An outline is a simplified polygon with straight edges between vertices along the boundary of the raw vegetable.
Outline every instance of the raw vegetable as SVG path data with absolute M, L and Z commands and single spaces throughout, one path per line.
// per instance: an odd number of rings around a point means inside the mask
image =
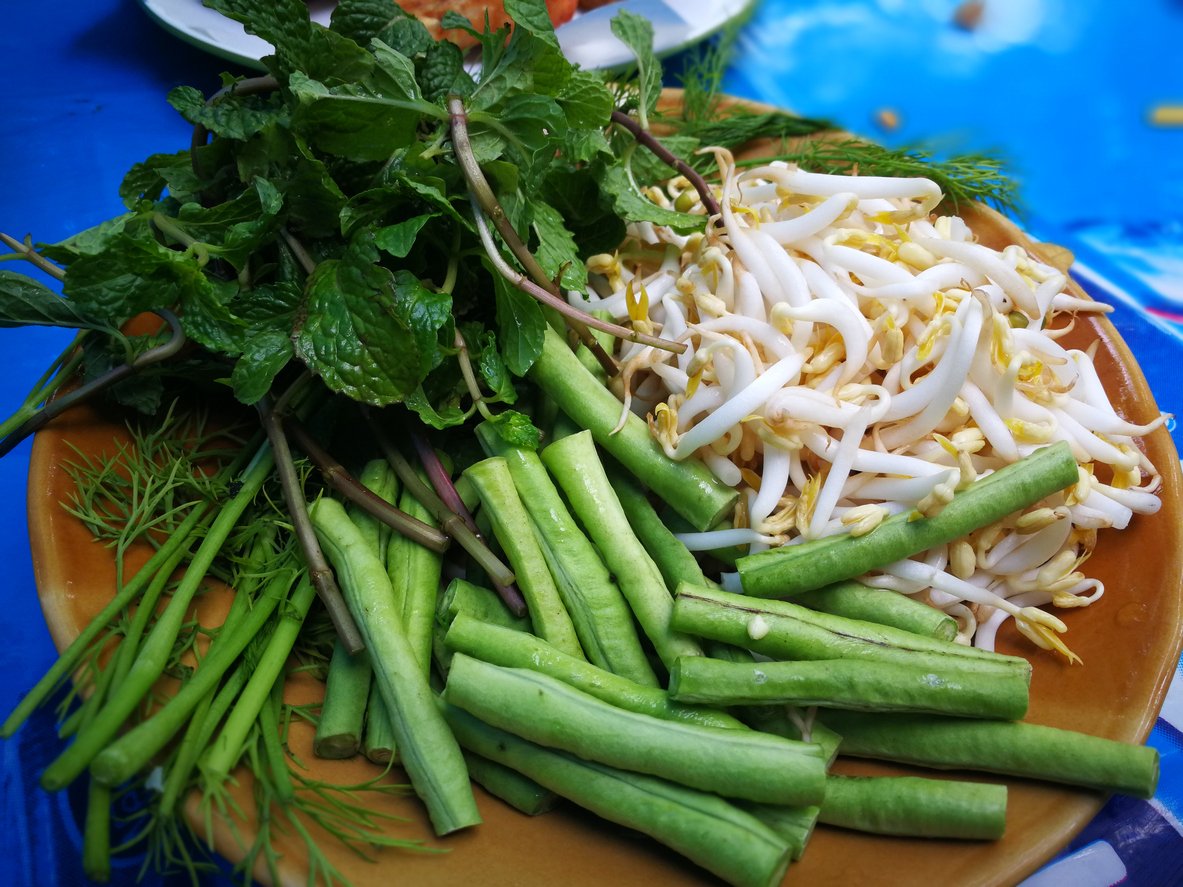
M 573 510 L 612 572 L 637 621 L 667 669 L 678 656 L 702 654 L 699 645 L 686 635 L 670 629 L 670 617 L 673 601 L 660 572 L 633 532 L 605 473 L 590 432 L 584 431 L 551 444 L 541 454 L 542 460 L 569 501 Z
M 453 621 L 444 639 L 448 648 L 489 663 L 511 668 L 528 668 L 566 683 L 619 708 L 660 718 L 722 728 L 746 729 L 742 722 L 724 712 L 702 706 L 686 705 L 672 700 L 664 690 L 635 682 L 562 652 L 535 636 L 479 622 L 473 618 L 460 613 Z
M 574 625 L 548 567 L 530 518 L 519 496 L 505 459 L 493 456 L 469 467 L 464 474 L 477 490 L 483 505 L 483 512 L 491 520 L 496 537 L 508 555 L 527 603 L 534 630 L 542 637 L 564 651 L 577 656 L 583 655 Z
M 848 659 L 930 665 L 936 672 L 948 667 L 976 669 L 986 674 L 1014 674 L 1028 681 L 1032 667 L 1027 660 L 922 636 L 898 629 L 816 612 L 787 601 L 756 599 L 719 590 L 684 585 L 677 590 L 671 624 L 678 630 L 747 648 L 774 657 L 788 659 Z
M 1001 468 L 954 495 L 939 512 L 926 517 L 904 512 L 887 519 L 872 531 L 862 535 L 840 534 L 798 545 L 781 547 L 742 558 L 737 564 L 745 594 L 761 597 L 787 597 L 853 577 L 956 540 L 1078 482 L 1078 468 L 1068 443 L 1061 442 L 1039 449 L 1023 460 Z M 1036 613 L 1023 613 L 1025 619 L 1039 621 Z
M 915 777 L 864 777 L 830 776 L 827 781 L 825 802 L 820 807 L 819 822 L 879 834 L 920 837 L 992 840 L 1002 837 L 1005 830 L 1007 791 L 1005 786 L 971 782 L 938 780 Z
M 812 706 L 880 712 L 916 712 L 1009 720 L 1022 719 L 1028 706 L 1027 677 L 1018 672 L 989 672 L 949 666 L 937 671 L 925 664 L 907 665 L 897 662 L 876 662 L 861 660 L 820 660 L 800 662 L 730 662 L 704 657 L 681 657 L 670 672 L 669 694 L 676 701 L 721 706 L 783 703 L 804 707 Z
M 436 833 L 441 835 L 474 825 L 480 821 L 460 752 L 450 731 L 443 722 L 420 664 L 415 660 L 403 623 L 403 611 L 396 606 L 386 572 L 338 501 L 319 498 L 310 509 L 310 515 L 339 576 L 352 611 L 365 638 L 375 676 L 389 714 L 401 761 L 426 806 Z
M 792 596 L 794 603 L 829 614 L 862 621 L 880 624 L 947 641 L 953 641 L 959 632 L 956 620 L 936 608 L 893 591 L 873 588 L 853 580 L 848 580 Z
M 1142 798 L 1152 798 L 1158 778 L 1159 756 L 1155 748 L 1124 743 L 1082 733 L 1027 723 L 1011 723 L 906 715 L 869 715 L 852 712 L 826 712 L 825 721 L 842 734 L 841 753 L 941 768 L 969 769 L 1064 783 L 1109 792 L 1119 792 Z
M 282 730 L 296 711 L 282 702 L 287 657 L 323 673 L 328 652 L 369 648 L 378 675 L 363 741 L 368 755 L 388 762 L 394 746 L 378 736 L 388 714 L 407 768 L 441 834 L 477 821 L 459 748 L 435 709 L 427 681 L 431 635 L 465 603 L 436 600 L 443 565 L 486 573 L 512 612 L 525 612 L 508 567 L 489 551 L 432 449 L 436 441 L 465 468 L 474 455 L 470 419 L 482 418 L 481 444 L 513 461 L 487 486 L 482 520 L 497 526 L 494 501 L 517 503 L 501 525 L 502 547 L 533 543 L 522 583 L 554 574 L 559 594 L 530 594 L 532 626 L 571 653 L 491 627 L 474 639 L 468 615 L 454 617 L 453 636 L 491 659 L 567 671 L 627 707 L 687 715 L 654 687 L 633 687 L 572 657 L 584 646 L 593 662 L 656 684 L 604 562 L 629 589 L 629 600 L 666 666 L 700 650 L 675 622 L 681 609 L 691 625 L 712 584 L 688 550 L 783 540 L 773 510 L 811 536 L 887 516 L 860 513 L 843 485 L 856 459 L 906 460 L 901 501 L 928 526 L 960 508 L 945 495 L 978 475 L 1005 476 L 1004 457 L 974 449 L 1038 434 L 1026 394 L 1058 393 L 1060 354 L 1022 332 L 992 331 L 1007 380 L 983 393 L 980 360 L 972 384 L 954 391 L 961 351 L 998 319 L 999 292 L 892 295 L 875 276 L 885 264 L 929 261 L 916 248 L 891 246 L 880 216 L 909 227 L 914 246 L 982 281 L 992 275 L 1033 334 L 1050 316 L 977 252 L 955 223 L 921 219 L 942 195 L 930 178 L 880 179 L 916 158 L 847 141 L 793 148 L 805 165 L 860 164 L 862 175 L 837 182 L 779 166 L 740 174 L 721 151 L 722 192 L 706 183 L 711 157 L 691 154 L 700 143 L 817 131 L 825 125 L 784 115 L 736 114 L 722 130 L 709 95 L 691 89 L 672 152 L 650 134 L 660 80 L 645 21 L 623 12 L 613 28 L 638 54 L 639 77 L 619 87 L 567 64 L 538 2 L 507 3 L 516 28 L 478 36 L 483 64 L 471 74 L 453 46 L 427 40 L 411 20 L 376 0 L 340 0 L 330 30 L 309 23 L 296 0 L 210 0 L 275 46 L 267 77 L 229 83 L 211 99 L 181 87 L 169 99 L 196 128 L 189 151 L 149 158 L 124 181 L 125 216 L 62 243 L 37 248 L 0 236 L 22 258 L 63 281 L 65 300 L 35 282 L 0 272 L 0 322 L 65 324 L 85 329 L 1 432 L 0 452 L 65 406 L 99 391 L 151 413 L 175 385 L 217 384 L 256 409 L 277 463 L 252 472 L 241 490 L 212 495 L 154 525 L 129 524 L 115 547 L 120 568 L 129 542 L 149 540 L 162 548 L 105 613 L 107 623 L 143 592 L 138 610 L 105 636 L 96 627 L 41 686 L 38 698 L 68 673 L 93 674 L 90 699 L 63 723 L 76 742 L 46 777 L 59 786 L 94 758 L 94 773 L 144 784 L 144 768 L 123 754 L 134 738 L 104 746 L 123 726 L 163 758 L 162 792 L 149 811 L 156 859 L 184 858 L 171 833 L 180 799 L 196 783 L 205 815 L 229 810 L 222 784 L 240 762 L 251 767 L 260 815 L 242 867 L 280 879 L 271 831 L 282 820 L 306 839 L 312 871 L 338 877 L 301 822 L 306 816 L 358 849 L 400 842 L 359 815 L 353 802 L 301 802 L 322 792 L 286 762 Z M 465 742 L 487 741 L 548 786 L 613 819 L 649 832 L 736 884 L 773 884 L 809 835 L 816 810 L 763 811 L 784 839 L 715 796 L 558 754 L 500 734 L 447 709 Z M 999 518 L 973 538 L 983 557 L 1023 564 L 1063 543 L 1050 575 L 1014 579 L 1087 602 L 1074 560 L 1088 555 L 1088 537 L 1053 538 L 1067 522 L 1082 528 L 1154 509 L 1154 469 L 1132 454 L 1133 427 L 1111 414 L 1085 359 L 1071 355 L 1076 388 L 1057 425 L 1075 448 L 1114 466 L 1113 485 L 1082 476 L 1050 507 Z M 759 234 L 784 237 L 818 221 L 817 212 L 862 233 L 809 248 L 840 257 L 839 294 L 882 306 L 871 334 L 836 308 L 785 300 L 771 311 L 776 330 L 708 328 L 717 304 L 742 293 L 715 243 L 753 244 L 750 273 L 794 283 L 791 267 Z M 763 631 L 794 620 L 808 626 L 812 655 L 863 655 L 874 647 L 926 669 L 931 656 L 1026 683 L 1024 665 L 885 629 L 816 620 L 774 608 L 733 620 L 739 605 L 714 599 L 732 647 L 709 644 L 710 652 L 749 669 Z M 770 765 L 722 754 L 712 786 L 734 791 L 727 768 L 747 765 L 746 792 L 812 804 L 838 737 L 804 709 L 737 713 L 771 733 L 816 741 L 803 746 L 745 729 L 722 713 L 693 713 L 720 724 L 710 742 L 795 752 Z M 278 620 L 251 606 L 240 562 L 254 531 L 226 532 L 241 516 L 243 527 L 261 522 L 307 563 Z M 926 561 L 886 563 L 868 580 L 914 594 L 931 583 L 931 599 L 975 632 L 963 605 L 967 539 L 938 543 Z M 781 422 L 754 397 L 802 371 L 832 401 L 842 442 L 812 434 L 762 448 Z M 519 685 L 545 688 L 584 730 L 575 740 L 637 756 L 604 704 L 544 677 L 488 665 L 507 684 L 491 696 L 520 703 Z M 191 676 L 189 648 L 205 630 L 177 624 L 207 572 L 238 586 L 227 623 Z M 673 539 L 632 480 L 615 495 L 588 436 L 703 535 Z M 109 869 L 109 792 L 96 778 L 87 803 L 86 869 L 98 876 Z M 989 164 L 949 163 L 948 197 L 1009 197 Z M 1047 268 L 1013 252 L 1006 257 L 1040 307 L 1088 310 L 1057 292 Z M 793 186 L 792 217 L 749 225 L 738 207 L 774 181 Z M 656 761 L 689 727 L 622 712 Z M 706 430 L 671 421 L 695 388 L 729 397 Z M 496 719 L 471 660 L 461 655 L 448 693 Z M 1055 646 L 1058 623 L 977 591 L 1042 645 Z M 885 394 L 900 396 L 881 438 L 917 452 L 872 453 L 858 446 Z M 681 306 L 619 257 L 657 257 L 679 272 Z M 175 699 L 138 727 L 134 709 L 163 671 L 182 682 Z M 547 457 L 592 541 L 581 533 L 535 455 L 541 429 L 558 429 Z M 198 537 L 205 539 L 161 619 L 154 604 Z M 964 407 L 984 423 L 982 436 L 935 431 Z M 851 390 L 860 351 L 893 380 Z M 146 311 L 169 324 L 145 337 L 125 335 L 117 327 Z M 656 407 L 655 377 L 681 390 L 647 422 L 624 407 Z M 700 780 L 696 746 L 673 745 L 679 776 Z M 902 326 L 924 338 L 892 366 L 890 354 Z M 782 345 L 801 351 L 809 332 L 833 328 L 804 365 Z M 358 401 L 374 434 L 331 437 L 356 414 Z M 306 501 L 352 609 L 343 607 L 306 508 Z M 375 449 L 403 480 L 402 515 Z M 82 366 L 92 380 L 41 407 Z M 798 766 L 809 771 L 803 784 L 774 792 L 775 781 Z M 357 526 L 320 485 L 358 504 Z M 117 634 L 124 637 L 106 669 L 97 651 Z M 486 601 L 472 607 L 494 622 L 513 621 Z M 542 519 L 540 490 L 561 519 Z M 387 525 L 418 539 L 394 537 L 383 554 Z M 405 431 L 417 419 L 441 436 Z M 184 466 L 197 484 L 207 467 Z M 401 454 L 414 449 L 424 475 Z M 364 465 L 360 484 L 344 465 Z
M 824 796 L 825 766 L 818 746 L 749 731 L 700 726 L 679 721 L 662 720 L 615 707 L 559 681 L 529 670 L 499 667 L 458 653 L 453 658 L 443 699 L 488 723 L 534 742 L 617 767 L 660 776 L 694 788 L 752 800 L 792 805 L 815 804 Z
M 319 716 L 313 747 L 314 753 L 322 758 L 347 758 L 357 754 L 362 747 L 371 685 L 372 671 L 367 654 L 352 655 L 338 642 L 334 646 L 325 683 L 324 699 Z
M 472 779 L 488 792 L 528 816 L 536 816 L 551 811 L 558 801 L 557 795 L 513 769 L 470 752 L 465 752 L 464 758 Z
M 704 530 L 714 526 L 734 505 L 736 496 L 698 462 L 679 465 L 666 458 L 641 419 L 630 414 L 621 428 L 616 430 L 621 414 L 619 401 L 579 361 L 557 334 L 547 330 L 543 338 L 541 350 L 529 373 L 529 379 L 541 388 L 580 428 L 589 430 L 598 444 L 647 485 L 697 529 Z
M 774 887 L 781 882 L 790 860 L 791 847 L 761 821 L 718 796 L 642 774 L 622 770 L 543 747 L 492 726 L 455 707 L 447 706 L 444 713 L 464 747 L 512 768 L 566 798 L 604 818 L 645 833 L 737 887 Z
M 521 500 L 529 513 L 536 536 L 587 659 L 600 667 L 642 684 L 656 687 L 657 679 L 641 644 L 629 606 L 596 548 L 576 523 L 537 453 L 503 444 L 488 425 L 483 424 L 477 427 L 477 435 L 486 451 L 504 458 Z

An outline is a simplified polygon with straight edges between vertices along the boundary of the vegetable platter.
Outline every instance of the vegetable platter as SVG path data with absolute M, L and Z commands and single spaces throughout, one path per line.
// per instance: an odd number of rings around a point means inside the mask
M 1035 307 L 1007 301 L 1005 270 L 973 296 L 961 293 L 931 338 L 969 334 L 974 318 L 1009 304 L 1011 328 L 1036 332 L 1053 298 L 1075 318 L 1055 330 L 1059 348 L 1086 355 L 1115 415 L 1088 414 L 1110 430 L 1126 480 L 1082 480 L 1065 441 L 979 478 L 962 429 L 931 438 L 956 455 L 945 481 L 893 516 L 835 501 L 833 516 L 883 523 L 853 540 L 915 536 L 982 508 L 1050 460 L 1059 473 L 1019 508 L 1065 486 L 1078 492 L 1014 534 L 1014 547 L 1064 518 L 1101 521 L 1083 504 L 1090 488 L 1140 511 L 1122 531 L 1088 532 L 1087 578 L 1052 574 L 1063 623 L 1028 606 L 949 609 L 940 631 L 974 634 L 997 612 L 995 654 L 961 645 L 947 677 L 923 671 L 919 696 L 952 683 L 957 714 L 985 714 L 961 692 L 980 665 L 987 684 L 1018 685 L 1016 702 L 983 690 L 999 720 L 929 717 L 915 755 L 930 754 L 943 730 L 953 745 L 1013 756 L 1001 769 L 1080 782 L 1092 789 L 956 771 L 952 779 L 1006 786 L 1005 821 L 996 808 L 1002 789 L 960 786 L 943 822 L 905 827 L 961 836 L 922 840 L 860 833 L 902 828 L 888 815 L 918 791 L 929 806 L 940 785 L 881 776 L 931 777 L 934 771 L 840 759 L 826 778 L 820 748 L 830 724 L 868 747 L 913 715 L 825 713 L 838 694 L 850 708 L 898 706 L 910 664 L 796 669 L 830 683 L 813 726 L 814 689 L 778 731 L 731 730 L 732 715 L 708 708 L 711 741 L 632 710 L 641 702 L 682 710 L 650 685 L 667 684 L 678 701 L 704 692 L 737 713 L 763 690 L 725 690 L 721 671 L 694 678 L 699 663 L 756 669 L 756 684 L 776 683 L 779 665 L 728 654 L 693 610 L 704 601 L 743 612 L 738 646 L 760 651 L 780 637 L 781 604 L 751 587 L 742 604 L 709 581 L 732 572 L 721 550 L 698 572 L 682 543 L 729 517 L 761 570 L 781 540 L 754 539 L 722 478 L 729 469 L 676 451 L 694 432 L 668 418 L 694 391 L 735 382 L 742 367 L 703 347 L 692 365 L 650 375 L 673 380 L 671 400 L 629 380 L 644 349 L 656 367 L 674 323 L 622 269 L 659 226 L 682 238 L 707 225 L 730 226 L 719 243 L 742 243 L 734 208 L 748 202 L 701 181 L 772 153 L 813 167 L 840 156 L 859 167 L 851 189 L 876 187 L 875 166 L 899 177 L 892 196 L 819 194 L 801 179 L 808 206 L 885 213 L 926 252 L 907 252 L 917 268 L 946 246 L 917 235 L 937 186 L 917 185 L 916 156 L 877 151 L 818 122 L 724 100 L 712 91 L 709 58 L 684 93 L 664 92 L 642 21 L 622 15 L 616 31 L 638 56 L 638 75 L 620 88 L 563 68 L 537 3 L 514 3 L 515 36 L 485 38 L 487 80 L 468 81 L 448 50 L 374 20 L 366 3 L 345 4 L 337 32 L 305 31 L 288 8 L 217 2 L 279 45 L 273 80 L 243 81 L 209 104 L 193 90 L 174 91 L 172 102 L 196 127 L 195 158 L 153 157 L 124 183 L 130 216 L 33 256 L 28 244 L 8 244 L 50 273 L 65 264 L 67 303 L 8 279 L 10 303 L 34 306 L 37 320 L 93 330 L 61 363 L 63 383 L 85 362 L 82 387 L 43 388 L 6 431 L 38 429 L 30 476 L 30 527 L 42 604 L 56 643 L 66 651 L 118 587 L 140 582 L 161 607 L 130 608 L 112 624 L 140 645 L 134 660 L 103 640 L 61 669 L 90 700 L 61 717 L 74 742 L 40 777 L 48 789 L 88 779 L 87 869 L 101 878 L 113 844 L 139 832 L 150 865 L 199 871 L 202 841 L 262 881 L 379 883 L 396 874 L 417 883 L 715 883 L 776 883 L 810 882 L 1009 883 L 1036 869 L 1101 807 L 1106 789 L 1151 793 L 1156 765 L 1132 747 L 1146 738 L 1179 655 L 1179 462 L 1135 362 L 1115 332 L 1062 273 L 1063 255 L 1035 243 L 974 198 L 1007 205 L 996 169 L 974 158 L 923 167 L 984 249 L 1020 245 L 1044 288 Z M 324 683 L 360 644 L 379 657 L 372 670 L 406 770 L 334 754 Z M 536 672 L 549 660 L 601 687 L 615 682 L 562 658 L 564 649 L 630 675 L 623 702 L 608 704 Z M 467 782 L 466 768 L 504 797 L 509 790 L 478 759 L 502 757 L 545 784 L 529 817 Z M 796 828 L 796 851 L 714 793 L 736 791 L 781 811 L 822 806 Z M 588 287 L 587 266 L 603 310 L 572 317 L 582 361 L 541 320 L 570 310 L 549 296 Z M 678 504 L 691 528 L 646 525 L 653 508 L 599 448 Z M 544 496 L 569 503 L 586 541 L 567 550 L 537 526 Z M 583 381 L 611 369 L 627 380 L 616 392 L 652 403 L 650 423 L 625 420 L 616 396 Z M 803 527 L 826 518 L 823 474 L 784 503 Z M 474 629 L 458 570 L 503 591 L 479 611 L 504 624 Z M 700 868 L 624 826 L 653 831 L 653 797 L 682 810 L 662 835 Z M 602 581 L 619 583 L 633 614 L 573 596 Z M 359 295 L 387 273 L 398 311 L 374 316 Z M 795 339 L 835 318 L 770 313 Z M 856 286 L 875 286 L 877 266 L 866 259 L 887 241 L 864 237 Z M 130 789 L 148 813 L 112 823 L 108 807 Z M 860 334 L 840 324 L 844 350 L 823 342 L 815 351 L 853 360 Z M 359 594 L 413 576 L 397 606 Z M 174 197 L 238 193 L 219 208 L 159 199 L 165 186 Z M 469 756 L 462 765 L 432 769 L 455 735 Z M 672 173 L 641 152 L 666 145 L 683 158 Z M 121 407 L 80 396 L 116 378 Z M 759 513 L 759 482 L 741 456 L 747 504 Z M 359 493 L 355 476 L 403 509 L 399 516 Z M 336 203 L 346 248 L 316 210 Z M 38 403 L 51 393 L 65 410 L 40 426 Z M 616 825 L 554 800 L 569 792 Z M 140 263 L 137 279 L 110 276 L 114 260 Z M 1131 466 L 1153 466 L 1148 505 Z M 335 198 L 324 156 L 355 197 Z M 1016 421 L 1006 427 L 1020 445 L 1040 432 Z M 574 420 L 563 432 L 538 388 Z M 396 359 L 370 336 L 376 330 L 402 344 Z M 385 37 L 364 56 L 344 38 Z M 536 661 L 529 672 L 494 663 L 513 655 Z M 442 528 L 455 540 L 447 557 L 433 555 Z M 436 675 L 401 684 L 428 657 Z M 556 708 L 542 718 L 528 704 L 535 692 Z M 253 144 L 228 165 L 223 149 L 233 141 Z M 478 511 L 474 534 L 451 495 Z M 358 100 L 380 111 L 370 118 L 342 111 Z M 860 670 L 891 686 L 886 696 L 853 674 Z M 607 764 L 545 751 L 554 742 Z M 251 184 L 240 192 L 223 177 L 235 167 Z M 187 556 L 210 561 L 170 581 Z M 904 560 L 882 582 L 913 581 Z M 1008 725 L 1016 719 L 1100 738 Z M 714 742 L 743 750 L 699 759 Z M 524 633 L 519 590 L 539 641 Z M 387 184 L 358 192 L 361 171 Z M 994 810 L 957 831 L 975 805 Z M 173 404 L 178 359 L 186 392 Z M 693 153 L 732 138 L 728 152 Z M 665 197 L 653 187 L 678 172 Z M 258 289 L 252 309 L 234 300 Z

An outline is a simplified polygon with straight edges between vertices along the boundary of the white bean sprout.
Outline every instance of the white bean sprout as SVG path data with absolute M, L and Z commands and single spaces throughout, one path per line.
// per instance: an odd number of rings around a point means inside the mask
M 753 551 L 839 532 L 871 532 L 886 515 L 911 510 L 933 514 L 961 487 L 1055 440 L 1068 440 L 1081 466 L 1078 485 L 962 539 L 862 577 L 867 584 L 916 596 L 956 617 L 962 642 L 992 649 L 998 628 L 1008 618 L 1036 645 L 1076 659 L 1060 637 L 1065 623 L 1039 607 L 1085 607 L 1103 595 L 1103 585 L 1080 572 L 1101 528 L 1126 526 L 1135 515 L 1157 511 L 1159 477 L 1136 443 L 1166 418 L 1139 424 L 1117 414 L 1088 353 L 1067 349 L 1057 341 L 1071 326 L 1054 323 L 1062 314 L 1108 310 L 1069 291 L 1066 275 L 1014 244 L 1000 251 L 978 242 L 963 218 L 931 215 L 942 194 L 931 180 L 821 175 L 778 162 L 740 172 L 727 151 L 715 150 L 721 173 L 719 225 L 688 238 L 653 225 L 634 226 L 618 253 L 592 258 L 593 307 L 687 343 L 683 356 L 631 345 L 622 354 L 623 397 L 644 386 L 651 430 L 668 455 L 679 460 L 698 453 L 722 480 L 742 491 L 733 529 L 681 536 L 693 550 L 745 544 Z

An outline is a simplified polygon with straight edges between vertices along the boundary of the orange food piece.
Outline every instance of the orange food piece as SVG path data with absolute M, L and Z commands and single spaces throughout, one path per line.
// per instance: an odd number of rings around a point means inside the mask
M 476 45 L 477 40 L 468 33 L 458 30 L 444 31 L 439 23 L 446 12 L 453 11 L 469 19 L 479 31 L 482 27 L 487 13 L 490 30 L 495 30 L 509 21 L 502 2 L 487 3 L 476 0 L 452 0 L 448 3 L 437 0 L 402 0 L 399 6 L 422 21 L 434 38 L 444 37 L 464 48 Z M 579 0 L 547 0 L 547 7 L 552 22 L 556 27 L 570 20 L 573 16 L 579 4 Z

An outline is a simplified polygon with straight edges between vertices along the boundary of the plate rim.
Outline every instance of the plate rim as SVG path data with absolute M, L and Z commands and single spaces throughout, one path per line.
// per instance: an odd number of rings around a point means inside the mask
M 235 45 L 225 45 L 197 34 L 180 16 L 187 7 L 203 7 L 201 0 L 137 0 L 138 4 L 154 23 L 173 36 L 198 49 L 257 71 L 267 71 L 261 60 L 263 56 L 246 53 L 242 47 L 235 48 L 239 40 L 257 41 L 268 47 L 266 42 L 244 30 L 240 36 L 236 33 L 243 26 L 227 18 L 228 28 L 235 38 Z M 741 20 L 753 12 L 759 0 L 738 0 L 736 8 L 694 29 L 683 39 L 655 46 L 654 50 L 659 59 L 671 56 L 709 39 L 733 22 Z M 615 62 L 596 66 L 588 69 L 619 70 L 627 67 L 628 62 Z M 671 9 L 675 9 L 675 0 L 656 0 Z M 558 26 L 556 33 L 561 32 L 563 26 Z

